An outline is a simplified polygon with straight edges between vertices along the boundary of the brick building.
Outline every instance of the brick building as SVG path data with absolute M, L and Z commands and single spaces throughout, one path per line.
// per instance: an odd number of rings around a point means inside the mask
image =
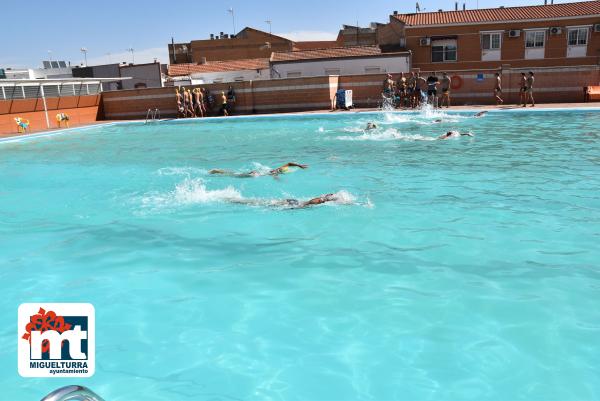
M 413 54 L 413 67 L 429 71 L 446 69 L 450 70 L 498 68 L 503 65 L 509 65 L 514 68 L 529 68 L 557 66 L 598 65 L 600 60 L 600 0 L 572 3 L 471 10 L 430 12 L 407 14 L 395 14 L 390 17 L 390 23 L 378 30 L 378 41 L 384 50 L 409 48 Z
M 210 61 L 220 61 L 246 59 L 269 58 L 273 51 L 291 51 L 294 47 L 294 42 L 288 39 L 252 28 L 247 27 L 235 35 L 230 35 L 222 33 L 218 35 L 211 35 L 211 39 L 201 40 L 194 40 L 188 43 L 181 43 L 169 44 L 169 50 L 170 64 L 189 63 L 201 64 Z

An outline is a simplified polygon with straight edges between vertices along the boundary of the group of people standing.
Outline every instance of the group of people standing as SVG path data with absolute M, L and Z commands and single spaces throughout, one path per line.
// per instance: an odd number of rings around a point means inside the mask
M 175 89 L 177 106 L 177 118 L 200 117 L 205 117 L 213 115 L 229 116 L 236 101 L 235 92 L 231 85 L 226 95 L 223 90 L 217 97 L 212 95 L 210 91 L 206 88 L 194 88 L 193 90 L 183 87 Z
M 520 97 L 519 102 L 524 108 L 531 102 L 531 107 L 535 107 L 535 100 L 534 102 L 533 92 L 535 80 L 535 73 L 530 70 L 528 74 L 522 72 L 521 75 L 519 93 Z M 500 73 L 497 72 L 495 75 L 495 80 L 494 95 L 497 105 L 502 105 L 504 102 L 502 98 L 502 82 Z
M 450 107 L 451 100 L 450 95 L 452 87 L 452 79 L 444 71 L 440 80 L 435 73 L 425 78 L 418 72 L 412 72 L 408 74 L 401 73 L 397 81 L 394 81 L 392 74 L 388 74 L 383 83 L 383 93 L 384 105 L 387 104 L 394 107 L 415 108 L 419 107 L 424 103 L 430 104 L 435 107 Z M 519 102 L 524 108 L 529 103 L 534 106 L 533 90 L 535 79 L 534 74 L 531 70 L 528 74 L 521 73 L 521 78 L 519 90 L 520 94 L 520 98 Z M 502 82 L 500 73 L 495 73 L 495 84 L 493 92 L 497 105 L 503 104 L 502 93 Z
M 448 108 L 450 105 L 450 93 L 452 82 L 451 78 L 444 72 L 441 79 L 434 75 L 425 78 L 421 76 L 419 72 L 412 72 L 408 74 L 401 73 L 397 81 L 394 81 L 392 75 L 388 74 L 383 84 L 383 92 L 384 102 L 392 105 L 396 107 L 412 108 L 416 108 L 425 103 L 431 104 L 435 107 L 443 107 L 444 103 Z M 438 85 L 440 91 L 438 94 Z

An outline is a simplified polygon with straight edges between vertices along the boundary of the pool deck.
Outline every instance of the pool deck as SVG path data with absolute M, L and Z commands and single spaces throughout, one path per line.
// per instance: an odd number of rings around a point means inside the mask
M 121 120 L 117 121 L 107 120 L 81 124 L 71 124 L 70 128 L 61 128 L 45 129 L 30 131 L 25 134 L 13 133 L 0 133 L 0 140 L 17 137 L 39 136 L 49 134 L 73 130 L 74 132 L 78 128 L 82 128 L 121 122 L 145 121 L 143 120 Z M 538 104 L 534 107 L 527 107 L 528 110 L 538 109 L 564 109 L 581 108 L 600 109 L 600 103 L 562 103 Z M 521 106 L 512 104 L 513 105 L 500 105 L 502 106 L 488 105 L 454 106 L 442 109 L 452 111 L 481 110 L 518 110 L 525 109 Z M 249 115 L 252 117 L 258 116 L 279 115 L 316 114 L 331 113 L 348 113 L 348 111 L 340 110 L 333 111 L 329 110 L 315 110 L 313 111 L 295 112 L 271 114 L 263 114 Z M 376 108 L 359 108 L 349 111 L 353 113 L 370 112 L 380 111 Z M 411 111 L 411 109 L 397 109 L 396 112 Z

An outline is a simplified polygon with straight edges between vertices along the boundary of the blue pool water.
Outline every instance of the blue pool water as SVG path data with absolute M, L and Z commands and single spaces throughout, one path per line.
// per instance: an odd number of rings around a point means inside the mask
M 56 387 L 77 382 L 91 387 L 108 401 L 215 400 L 600 400 L 600 111 L 492 112 L 477 120 L 470 113 L 340 114 L 114 125 L 0 145 L 0 389 L 2 400 L 37 400 Z M 97 374 L 89 379 L 22 379 L 16 372 L 16 312 L 20 302 L 92 302 L 96 308 Z M 237 178 L 208 175 L 212 168 L 265 171 L 289 161 L 305 163 L 311 167 L 278 177 Z M 338 202 L 306 209 L 278 207 L 277 199 L 305 199 L 325 193 L 337 193 Z M 431 139 L 450 129 L 475 135 L 438 142 Z M 366 134 L 360 128 L 375 120 L 380 128 Z

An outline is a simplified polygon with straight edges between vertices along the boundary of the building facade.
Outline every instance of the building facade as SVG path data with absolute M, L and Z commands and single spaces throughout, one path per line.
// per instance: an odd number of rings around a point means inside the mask
M 600 0 L 583 2 L 504 8 L 434 12 L 391 15 L 389 24 L 379 32 L 379 40 L 384 48 L 405 48 L 413 51 L 413 67 L 429 71 L 448 69 L 458 70 L 496 68 L 507 65 L 517 68 L 530 68 L 556 66 L 597 65 L 600 59 Z
M 387 72 L 408 72 L 410 68 L 410 52 L 382 53 L 378 46 L 357 46 L 355 47 L 344 47 L 288 52 L 274 52 L 271 57 L 272 78 L 294 78 L 336 75 L 379 74 Z

